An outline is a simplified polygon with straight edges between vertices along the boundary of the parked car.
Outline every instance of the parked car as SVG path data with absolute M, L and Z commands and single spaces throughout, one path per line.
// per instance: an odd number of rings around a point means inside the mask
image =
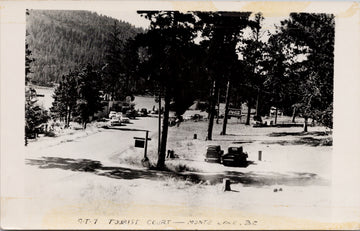
M 221 159 L 221 163 L 226 166 L 245 166 L 247 163 L 248 154 L 244 152 L 243 151 L 243 147 L 241 146 L 239 147 L 229 147 L 228 149 L 228 153 L 222 155 Z
M 192 119 L 192 115 L 185 115 L 184 117 L 184 121 L 187 121 Z
M 139 113 L 140 116 L 145 117 L 148 115 L 148 112 L 146 108 L 142 108 Z
M 117 117 L 116 118 L 115 116 L 111 118 L 110 123 L 111 126 L 121 125 L 121 118 Z
M 199 114 L 194 114 L 193 116 L 192 114 L 192 119 L 195 121 L 199 121 L 203 119 L 203 116 Z
M 270 115 L 275 115 L 276 113 L 276 107 L 271 107 L 270 110 Z M 277 114 L 280 115 L 282 114 L 282 110 L 278 109 Z
M 122 117 L 121 122 L 124 123 L 130 123 L 130 119 L 127 117 Z
M 135 119 L 137 115 L 137 114 L 136 110 L 127 110 L 126 113 L 126 117 L 127 117 L 131 119 Z
M 111 119 L 111 118 L 116 116 L 116 111 L 110 111 L 109 115 L 109 119 Z
M 224 151 L 222 150 L 221 149 L 220 145 L 209 145 L 207 148 L 206 156 L 205 161 L 208 162 L 221 163 L 221 156 L 223 155 Z

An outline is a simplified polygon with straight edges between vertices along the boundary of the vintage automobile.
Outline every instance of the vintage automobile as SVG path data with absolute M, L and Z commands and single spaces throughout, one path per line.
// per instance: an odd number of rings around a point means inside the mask
M 206 162 L 221 163 L 221 156 L 223 155 L 224 151 L 222 150 L 221 149 L 220 145 L 209 145 L 207 148 L 206 156 L 205 160 Z
M 115 111 L 110 111 L 109 115 L 109 119 L 112 119 L 110 118 L 115 117 L 117 112 Z
M 135 119 L 138 115 L 136 110 L 127 110 L 126 113 L 126 117 L 127 117 L 131 119 Z
M 130 119 L 127 117 L 122 117 L 121 120 L 122 123 L 130 123 Z
M 112 126 L 121 125 L 121 118 L 119 117 L 112 117 L 110 121 L 110 125 Z
M 119 118 L 121 118 L 123 115 L 123 113 L 121 112 L 116 112 L 115 116 Z
M 139 116 L 144 117 L 148 116 L 148 112 L 146 108 L 142 108 L 139 113 Z
M 247 164 L 248 153 L 243 152 L 243 147 L 241 146 L 239 147 L 229 147 L 228 149 L 228 153 L 222 155 L 221 159 L 221 163 L 226 166 L 246 166 Z

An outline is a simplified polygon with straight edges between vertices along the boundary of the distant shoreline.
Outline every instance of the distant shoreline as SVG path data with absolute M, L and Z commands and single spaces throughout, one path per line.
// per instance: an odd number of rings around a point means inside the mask
M 36 89 L 49 89 L 49 90 L 57 88 L 54 86 L 53 87 L 47 86 L 43 86 L 32 84 L 31 86 Z

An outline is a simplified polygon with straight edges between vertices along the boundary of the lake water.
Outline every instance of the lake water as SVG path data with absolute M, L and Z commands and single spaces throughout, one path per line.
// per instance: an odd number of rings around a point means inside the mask
M 34 87 L 38 95 L 45 95 L 42 97 L 38 97 L 38 104 L 42 106 L 47 110 L 52 106 L 52 102 L 54 101 L 52 96 L 54 93 L 54 88 L 36 86 Z M 158 105 L 157 101 L 156 103 L 154 97 L 148 96 L 135 96 L 135 100 L 134 101 L 135 105 L 135 109 L 138 109 L 145 108 L 152 111 L 154 105 L 157 110 L 158 106 Z M 162 99 L 162 105 L 164 105 L 164 101 Z

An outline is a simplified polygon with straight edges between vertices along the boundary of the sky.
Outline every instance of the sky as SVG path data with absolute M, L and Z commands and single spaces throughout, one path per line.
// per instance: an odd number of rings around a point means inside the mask
M 104 15 L 128 22 L 133 25 L 137 27 L 141 27 L 145 29 L 149 28 L 150 22 L 150 21 L 142 17 L 135 11 L 116 11 L 102 10 L 100 11 L 95 11 L 99 14 Z M 286 18 L 287 17 L 273 17 L 269 18 L 265 18 L 264 22 L 263 23 L 263 29 L 268 30 L 272 33 L 276 32 L 275 31 L 275 29 L 274 24 L 275 24 L 279 25 L 280 21 Z
M 146 29 L 149 27 L 150 23 L 150 21 L 142 17 L 135 11 L 112 11 L 105 10 L 101 11 L 95 11 L 99 14 L 104 15 L 118 19 L 123 21 L 128 22 L 133 25 L 137 27 L 141 27 L 145 29 Z

